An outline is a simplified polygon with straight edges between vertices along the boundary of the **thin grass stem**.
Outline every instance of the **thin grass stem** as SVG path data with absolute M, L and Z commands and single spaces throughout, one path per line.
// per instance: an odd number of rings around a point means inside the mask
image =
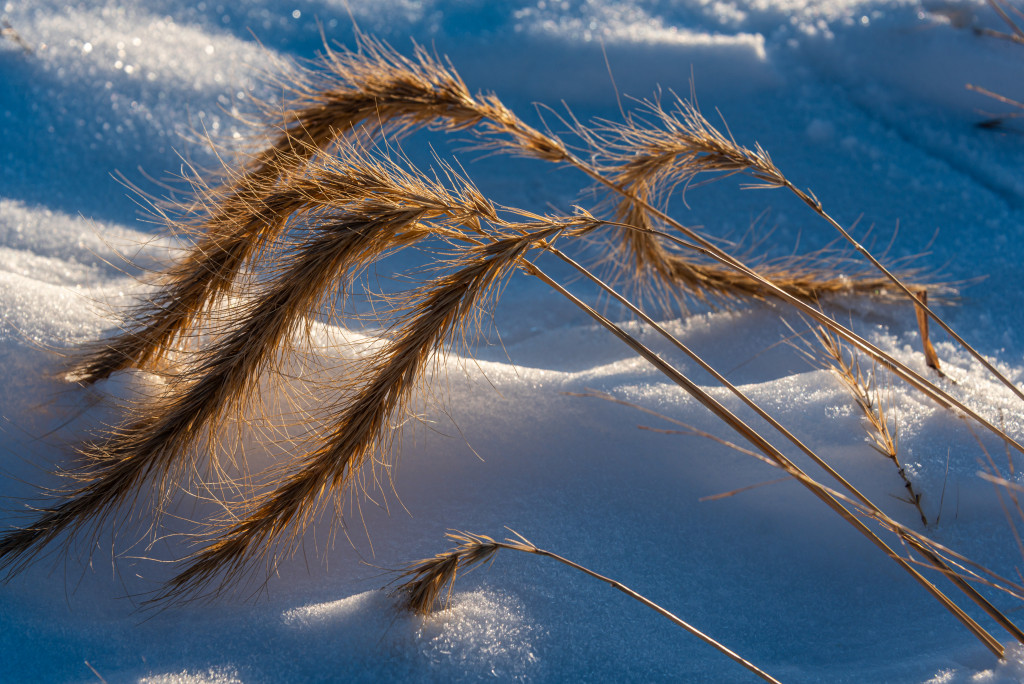
M 620 327 L 577 298 L 535 266 L 527 265 L 525 270 L 550 286 L 568 299 L 688 393 L 760 451 L 787 471 L 800 474 L 802 483 L 815 495 L 879 548 L 907 572 L 972 632 L 996 657 L 1003 658 L 1003 646 L 952 601 L 853 515 L 833 497 L 758 433 L 737 417 L 705 391 Z M 967 585 L 966 589 L 988 603 Z M 1019 637 L 1024 644 L 1024 633 Z
M 725 655 L 765 681 L 780 684 L 778 680 L 733 651 L 661 606 L 621 583 L 555 553 L 538 547 L 510 529 L 518 539 L 507 539 L 503 542 L 496 541 L 490 537 L 466 532 L 449 531 L 447 538 L 458 543 L 458 547 L 412 564 L 397 578 L 400 583 L 392 593 L 406 595 L 409 608 L 418 614 L 427 615 L 434 611 L 439 598 L 443 593 L 446 597 L 444 608 L 448 605 L 457 573 L 491 561 L 499 550 L 506 549 L 549 558 L 604 583 L 634 599 Z

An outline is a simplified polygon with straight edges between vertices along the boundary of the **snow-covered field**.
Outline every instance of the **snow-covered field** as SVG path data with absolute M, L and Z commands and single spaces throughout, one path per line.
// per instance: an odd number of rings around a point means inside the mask
M 696 89 L 702 109 L 717 124 L 716 108 L 739 143 L 760 143 L 797 186 L 812 188 L 827 209 L 890 262 L 919 253 L 918 265 L 961 287 L 959 304 L 938 306 L 947 320 L 1015 382 L 1024 382 L 1024 292 L 1018 284 L 1024 249 L 1024 127 L 1011 118 L 992 128 L 976 124 L 1011 108 L 965 89 L 967 82 L 1021 100 L 1024 47 L 978 34 L 976 27 L 1006 28 L 981 0 L 653 0 L 623 4 L 608 0 L 389 0 L 109 1 L 8 0 L 1 16 L 33 50 L 0 39 L 0 530 L 24 522 L 24 505 L 70 456 L 72 442 L 117 416 L 106 407 L 146 379 L 128 371 L 87 390 L 56 380 L 57 350 L 110 333 L 116 310 L 134 301 L 140 269 L 161 263 L 173 248 L 114 175 L 157 195 L 187 159 L 203 168 L 217 167 L 196 130 L 227 146 L 247 133 L 233 114 L 251 112 L 250 95 L 276 96 L 259 76 L 281 58 L 312 57 L 327 39 L 353 45 L 353 25 L 409 54 L 415 41 L 449 57 L 472 90 L 493 90 L 526 120 L 541 126 L 535 101 L 561 111 L 562 101 L 582 120 L 619 117 L 617 99 Z M 1024 680 L 1024 650 L 977 609 L 968 610 L 1009 649 L 1002 663 L 890 560 L 794 482 L 771 484 L 715 501 L 702 498 L 778 478 L 774 469 L 705 439 L 639 430 L 638 425 L 669 426 L 631 408 L 569 394 L 599 390 L 734 440 L 712 416 L 540 282 L 513 278 L 494 316 L 503 346 L 481 346 L 474 362 L 448 361 L 446 382 L 434 384 L 452 418 L 431 401 L 401 441 L 394 493 L 384 507 L 367 501 L 333 549 L 308 547 L 254 595 L 251 589 L 209 602 L 140 612 L 137 600 L 169 577 L 170 544 L 112 557 L 108 539 L 65 556 L 48 555 L 0 588 L 0 680 L 14 682 L 447 681 L 754 681 L 754 675 L 625 596 L 545 559 L 510 553 L 459 580 L 452 610 L 430 618 L 411 617 L 384 590 L 393 569 L 446 548 L 445 531 L 454 528 L 500 537 L 510 529 L 643 593 L 785 682 L 1012 682 Z M 826 371 L 816 369 L 786 343 L 785 309 L 765 304 L 667 317 L 665 325 L 789 427 L 893 517 L 1011 578 L 1024 560 L 992 486 L 977 476 L 986 455 L 969 426 L 900 384 L 892 384 L 901 453 L 930 523 L 923 528 L 894 467 L 869 447 L 850 394 Z M 825 246 L 836 237 L 824 223 L 783 191 L 742 191 L 731 181 L 691 190 L 671 203 L 672 214 L 710 235 L 739 239 L 754 225 L 773 256 Z M 540 212 L 593 203 L 578 175 L 535 162 L 458 152 L 467 174 L 495 201 Z M 1023 407 L 943 334 L 932 332 L 953 392 L 1018 438 L 1024 435 Z M 916 369 L 925 369 L 913 307 L 851 300 L 840 315 L 871 341 Z M 430 165 L 430 143 L 448 155 L 443 139 L 427 136 L 403 141 L 403 151 L 417 164 Z M 641 337 L 690 373 L 694 366 L 643 331 Z M 997 607 L 1019 620 L 1021 601 L 992 592 Z M 739 404 L 709 379 L 695 376 L 730 408 Z M 981 441 L 1011 479 L 1002 446 Z M 272 454 L 248 444 L 254 470 Z

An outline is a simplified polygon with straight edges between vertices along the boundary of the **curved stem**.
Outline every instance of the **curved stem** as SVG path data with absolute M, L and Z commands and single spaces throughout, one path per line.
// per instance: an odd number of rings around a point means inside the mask
M 842 518 L 898 564 L 959 620 L 994 654 L 1000 659 L 1004 657 L 1004 649 L 998 641 L 909 563 L 892 549 L 844 506 L 825 488 L 816 482 L 773 445 L 704 390 L 623 329 L 578 298 L 533 264 L 523 264 L 523 269 L 554 289 L 625 343 L 635 352 L 707 408 L 718 418 L 731 427 L 773 462 L 792 474 L 813 494 L 831 508 Z
M 923 299 L 919 297 L 857 241 L 833 218 L 825 211 L 817 199 L 800 190 L 787 180 L 785 187 L 794 194 L 834 228 L 861 254 L 867 259 L 902 291 L 918 308 L 929 316 L 969 353 L 976 359 L 994 376 L 1024 402 L 1024 393 L 998 370 L 982 355 L 969 344 L 929 307 Z

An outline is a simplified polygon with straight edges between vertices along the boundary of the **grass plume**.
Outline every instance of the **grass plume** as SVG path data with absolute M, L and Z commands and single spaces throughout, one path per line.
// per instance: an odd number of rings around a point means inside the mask
M 765 681 L 778 684 L 778 680 L 739 655 L 659 605 L 620 583 L 553 552 L 540 548 L 514 532 L 516 538 L 497 541 L 485 535 L 451 531 L 445 536 L 457 544 L 454 548 L 410 565 L 396 580 L 399 584 L 393 592 L 404 596 L 408 608 L 417 614 L 429 615 L 439 607 L 448 608 L 457 573 L 491 562 L 500 550 L 510 550 L 549 558 L 606 584 L 648 607 L 741 665 Z
M 627 226 L 619 229 L 618 243 L 626 260 L 632 262 L 634 278 L 684 288 L 687 293 L 700 299 L 710 296 L 727 300 L 745 297 L 763 298 L 773 296 L 772 292 L 724 264 L 702 263 L 673 250 L 655 231 L 666 219 L 650 209 L 664 205 L 664 198 L 680 187 L 686 188 L 699 176 L 708 174 L 718 177 L 742 173 L 754 179 L 758 187 L 785 187 L 788 182 L 760 144 L 751 149 L 743 146 L 711 125 L 693 102 L 680 101 L 669 111 L 658 101 L 643 102 L 645 116 L 631 115 L 621 124 L 607 122 L 597 128 L 577 127 L 577 132 L 590 148 L 598 151 L 601 174 L 618 193 L 614 203 L 616 220 Z M 892 285 L 885 278 L 867 273 L 840 273 L 835 259 L 819 258 L 789 259 L 774 267 L 759 269 L 765 277 L 793 296 L 811 300 L 831 294 L 850 293 L 876 296 L 889 294 Z
M 287 219 L 320 195 L 303 192 L 295 182 L 309 162 L 354 131 L 375 131 L 386 125 L 392 134 L 406 133 L 442 118 L 450 127 L 461 128 L 478 123 L 484 116 L 459 76 L 418 47 L 416 60 L 405 58 L 370 39 L 363 39 L 360 53 L 327 51 L 322 72 L 295 65 L 276 80 L 286 94 L 285 100 L 265 109 L 272 143 L 238 170 L 227 167 L 219 185 L 211 186 L 199 176 L 193 179 L 198 202 L 191 210 L 197 242 L 188 255 L 156 278 L 157 297 L 129 314 L 122 333 L 89 348 L 73 364 L 68 375 L 88 385 L 130 365 L 145 367 L 167 353 L 173 343 L 215 301 L 230 289 L 240 270 L 284 229 Z M 486 112 L 498 118 L 505 116 L 502 107 L 488 107 Z M 181 218 L 176 220 L 176 228 L 187 227 Z
M 721 135 L 692 108 L 682 110 L 682 119 L 655 108 L 666 130 L 639 127 L 634 121 L 601 134 L 580 129 L 581 138 L 610 158 L 608 169 L 595 167 L 573 153 L 559 138 L 527 125 L 492 94 L 472 94 L 452 67 L 419 46 L 411 59 L 370 38 L 361 37 L 358 51 L 328 50 L 316 69 L 294 64 L 273 80 L 286 93 L 284 101 L 264 108 L 273 143 L 237 171 L 228 169 L 218 186 L 210 186 L 198 175 L 193 180 L 200 201 L 192 210 L 192 232 L 199 237 L 187 256 L 156 278 L 157 296 L 128 314 L 121 333 L 85 349 L 72 363 L 68 376 L 88 385 L 126 367 L 147 367 L 164 356 L 202 313 L 231 287 L 240 270 L 283 230 L 288 218 L 300 210 L 306 199 L 291 192 L 306 164 L 326 152 L 347 135 L 355 133 L 405 135 L 422 126 L 454 132 L 475 127 L 482 148 L 572 166 L 620 195 L 616 220 L 641 227 L 649 226 L 651 193 L 666 191 L 694 172 L 746 170 L 766 179 L 778 173 L 763 150 L 748 151 Z M 709 293 L 724 298 L 771 296 L 768 291 L 729 268 L 693 260 L 669 250 L 648 232 L 625 230 L 621 243 L 640 273 L 655 273 L 665 287 L 702 300 Z M 766 277 L 794 295 L 808 299 L 831 293 L 885 293 L 889 284 L 880 278 L 854 273 L 837 276 L 833 267 L 813 267 L 804 259 L 772 269 Z M 619 160 L 633 144 L 641 153 L 636 160 Z M 687 136 L 676 135 L 687 127 L 693 130 Z
M 570 220 L 505 226 L 507 237 L 466 250 L 447 275 L 439 276 L 415 294 L 407 306 L 408 316 L 393 339 L 379 353 L 365 374 L 366 380 L 349 403 L 331 422 L 330 435 L 320 448 L 300 458 L 285 470 L 273 475 L 274 488 L 247 501 L 227 519 L 228 523 L 210 533 L 206 545 L 169 584 L 163 598 L 187 595 L 210 584 L 217 577 L 222 584 L 237 579 L 253 567 L 252 558 L 281 558 L 292 554 L 303 532 L 323 511 L 330 497 L 341 495 L 353 481 L 353 473 L 369 462 L 374 468 L 388 457 L 380 451 L 392 418 L 401 412 L 435 353 L 458 338 L 466 322 L 475 316 L 477 303 L 486 297 L 490 288 L 522 264 L 522 259 L 537 245 L 566 232 L 584 232 L 595 229 L 601 222 L 586 215 Z
M 874 450 L 894 464 L 906 490 L 907 496 L 906 502 L 915 507 L 923 525 L 928 526 L 928 520 L 921 505 L 921 494 L 916 491 L 904 467 L 900 462 L 898 448 L 898 430 L 895 417 L 890 418 L 891 403 L 887 406 L 880 393 L 876 366 L 869 372 L 865 372 L 856 353 L 846 347 L 840 338 L 819 326 L 812 331 L 820 349 L 823 365 L 830 370 L 850 392 L 865 421 L 865 429 Z M 808 354 L 813 359 L 813 351 Z

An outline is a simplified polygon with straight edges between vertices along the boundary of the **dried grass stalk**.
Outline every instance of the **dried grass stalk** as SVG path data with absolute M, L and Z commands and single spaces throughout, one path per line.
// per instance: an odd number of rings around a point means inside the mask
M 898 530 L 902 528 L 808 447 L 746 395 L 629 300 L 608 286 L 586 269 L 554 248 L 547 249 L 560 257 L 602 288 L 608 294 L 625 306 L 679 350 L 686 354 L 777 431 L 798 448 L 837 482 L 852 496 L 857 508 L 865 512 L 891 530 Z M 953 581 L 968 597 L 982 608 L 1017 639 L 1024 643 L 1024 634 L 1000 611 L 993 606 L 961 577 L 950 569 L 945 559 L 934 551 L 930 541 L 900 532 L 901 537 L 913 549 L 924 558 L 927 565 L 938 570 Z M 590 314 L 649 360 L 656 358 L 636 340 L 594 312 Z M 818 489 L 822 486 L 794 467 L 785 466 L 783 461 L 771 460 L 777 457 L 757 443 L 753 443 L 768 456 L 769 462 L 781 465 L 812 489 Z M 948 608 L 962 620 L 966 617 L 948 599 L 901 561 L 897 560 Z M 860 529 L 891 557 L 895 557 L 895 553 L 865 529 Z M 668 371 L 662 371 L 686 389 L 688 384 Z M 725 421 L 744 436 L 742 423 L 735 424 Z M 964 622 L 977 634 L 980 627 Z M 845 494 L 836 497 L 845 501 L 851 501 Z M 602 398 L 624 403 L 604 394 Z M 821 493 L 836 494 L 831 490 L 821 489 Z M 590 313 L 589 307 L 579 302 L 580 306 Z M 995 642 L 990 639 L 986 641 L 991 648 Z M 840 335 L 836 334 L 835 343 L 839 345 Z M 701 433 L 705 436 L 720 441 L 706 433 Z M 740 449 L 746 453 L 757 455 L 746 450 Z M 920 500 L 911 492 L 913 498 Z M 692 428 L 685 426 L 691 433 Z
M 457 573 L 492 561 L 501 549 L 521 552 L 550 558 L 611 586 L 648 607 L 727 656 L 764 680 L 778 684 L 778 680 L 715 640 L 667 610 L 622 584 L 550 551 L 539 548 L 517 533 L 512 532 L 517 538 L 499 542 L 485 535 L 453 531 L 446 534 L 448 539 L 456 543 L 456 547 L 410 565 L 398 578 L 399 584 L 394 593 L 405 595 L 407 607 L 418 615 L 430 615 L 440 604 L 445 610 L 449 605 Z
M 39 509 L 41 515 L 30 528 L 0 540 L 0 567 L 37 546 L 44 546 L 65 528 L 75 528 L 89 520 L 98 522 L 141 489 L 146 481 L 157 480 L 156 515 L 170 497 L 174 485 L 187 470 L 196 471 L 196 444 L 205 443 L 205 454 L 218 472 L 215 430 L 227 412 L 243 408 L 245 399 L 274 358 L 287 352 L 291 336 L 324 297 L 340 289 L 343 294 L 347 281 L 390 249 L 407 246 L 430 234 L 466 239 L 461 224 L 478 225 L 480 220 L 495 217 L 493 207 L 466 183 L 453 192 L 422 177 L 414 177 L 383 161 L 376 163 L 350 149 L 350 155 L 323 168 L 320 173 L 289 191 L 297 198 L 326 197 L 338 210 L 319 217 L 320 224 L 304 231 L 296 248 L 283 256 L 289 265 L 250 297 L 247 304 L 233 308 L 230 326 L 210 347 L 197 353 L 186 370 L 171 380 L 168 389 L 157 398 L 133 409 L 127 423 L 79 450 L 87 463 L 98 465 L 74 472 L 75 488 L 60 495 L 59 501 Z
M 816 357 L 813 352 L 808 352 L 809 357 L 821 359 L 824 366 L 830 370 L 851 393 L 866 422 L 866 431 L 873 449 L 894 464 L 907 492 L 907 502 L 916 508 L 923 525 L 928 526 L 928 521 L 921 505 L 921 495 L 915 491 L 913 484 L 899 458 L 898 449 L 898 429 L 895 418 L 890 419 L 889 410 L 880 395 L 877 379 L 877 367 L 873 367 L 871 372 L 865 372 L 856 353 L 846 348 L 841 339 L 822 327 L 816 327 L 813 332 L 823 354 Z
M 685 248 L 694 250 L 727 264 L 759 283 L 776 297 L 852 345 L 943 408 L 954 408 L 970 418 L 974 422 L 983 427 L 1014 450 L 1024 453 L 1024 445 L 1013 438 L 1004 430 L 985 418 L 948 392 L 867 340 L 828 316 L 821 310 L 786 292 L 760 274 L 701 238 L 693 234 L 694 242 L 690 242 L 669 233 L 651 230 L 646 232 L 652 232 L 673 243 Z M 1003 383 L 1013 383 L 986 361 L 986 365 Z M 676 225 L 682 231 L 688 230 L 680 224 Z M 665 215 L 667 221 L 673 220 Z
M 271 146 L 253 157 L 242 172 L 227 173 L 220 186 L 211 188 L 195 177 L 196 191 L 203 199 L 192 212 L 198 241 L 187 257 L 157 278 L 158 295 L 128 316 L 122 333 L 90 348 L 73 361 L 69 376 L 87 385 L 128 366 L 149 366 L 163 357 L 204 311 L 230 288 L 240 269 L 281 232 L 288 218 L 306 203 L 292 192 L 292 183 L 308 162 L 331 148 L 340 138 L 357 130 L 402 135 L 424 125 L 450 131 L 476 127 L 483 147 L 572 166 L 625 196 L 617 208 L 618 220 L 643 227 L 649 225 L 648 200 L 697 170 L 734 172 L 740 169 L 767 177 L 776 171 L 761 148 L 752 152 L 723 137 L 691 108 L 682 121 L 658 110 L 669 131 L 638 128 L 634 123 L 615 130 L 620 155 L 632 144 L 645 153 L 612 169 L 609 176 L 571 153 L 560 139 L 526 125 L 493 94 L 472 95 L 454 69 L 418 46 L 413 58 L 403 57 L 385 45 L 364 37 L 357 52 L 328 50 L 317 69 L 295 65 L 273 80 L 287 94 L 284 102 L 266 109 L 265 119 L 276 122 L 278 132 Z M 640 272 L 651 272 L 672 289 L 701 299 L 710 294 L 724 299 L 771 296 L 759 284 L 718 265 L 694 261 L 669 250 L 645 232 L 624 231 L 623 242 Z M 766 276 L 785 290 L 805 299 L 840 292 L 879 294 L 889 289 L 886 280 L 854 273 L 836 277 L 833 267 L 814 266 L 806 257 L 770 267 Z M 679 147 L 680 125 L 693 127 L 687 146 Z
M 975 32 L 979 34 L 1013 42 L 1019 44 L 1024 45 L 1024 31 L 1009 15 L 1007 10 L 1011 11 L 1020 16 L 1022 12 L 1003 0 L 988 0 L 988 3 L 1011 31 L 1008 33 L 985 28 L 976 28 Z
M 922 346 L 927 365 L 938 373 L 939 377 L 945 377 L 941 370 L 941 365 L 937 354 L 930 340 L 928 318 L 926 314 L 922 308 L 916 306 L 915 311 L 922 342 Z M 927 290 L 921 290 L 916 293 L 918 297 L 923 303 L 927 303 Z
M 598 155 L 602 177 L 619 195 L 615 202 L 615 220 L 626 225 L 618 231 L 623 256 L 632 263 L 634 277 L 684 287 L 688 294 L 702 299 L 708 296 L 727 300 L 744 297 L 770 298 L 774 294 L 730 267 L 718 263 L 703 264 L 672 249 L 652 231 L 666 221 L 659 211 L 652 211 L 679 187 L 686 187 L 703 173 L 720 176 L 741 173 L 754 178 L 758 187 L 785 187 L 788 182 L 762 147 L 746 148 L 708 123 L 693 102 L 679 101 L 672 111 L 664 109 L 660 102 L 648 101 L 643 104 L 654 124 L 635 114 L 621 124 L 607 123 L 595 129 L 577 126 L 576 131 Z M 760 264 L 757 270 L 780 288 L 797 297 L 812 300 L 831 294 L 847 293 L 880 296 L 891 295 L 892 285 L 886 278 L 868 273 L 852 272 L 844 274 L 837 268 L 842 261 L 824 253 L 781 260 L 779 264 Z
M 612 163 L 612 174 L 619 174 L 624 183 L 640 184 L 641 193 L 632 193 L 620 183 L 599 174 L 591 176 L 600 183 L 620 192 L 627 200 L 682 234 L 719 261 L 741 272 L 751 269 L 653 205 L 648 198 L 652 193 L 644 185 L 644 178 L 668 179 L 671 187 L 688 182 L 698 173 L 745 174 L 756 180 L 755 187 L 786 188 L 827 223 L 883 276 L 887 284 L 876 287 L 876 291 L 893 290 L 908 298 L 922 315 L 933 320 L 994 377 L 1024 402 L 1024 392 L 956 332 L 923 301 L 904 280 L 888 269 L 827 212 L 814 194 L 797 187 L 775 166 L 766 152 L 758 145 L 752 150 L 743 147 L 710 125 L 693 103 L 680 102 L 675 112 L 669 113 L 656 102 L 647 102 L 648 109 L 655 115 L 663 130 L 640 127 L 633 119 L 622 125 L 609 125 L 601 132 L 588 133 L 581 127 L 577 130 Z M 769 281 L 765 296 L 793 295 L 755 269 L 755 281 Z M 628 224 L 633 231 L 651 236 L 662 235 L 648 220 Z M 647 152 L 634 161 L 629 150 L 632 145 Z M 628 213 L 620 204 L 619 215 Z
M 588 215 L 523 224 L 501 220 L 493 207 L 471 185 L 454 177 L 457 190 L 449 190 L 423 176 L 408 174 L 387 160 L 374 160 L 358 148 L 348 148 L 343 158 L 324 164 L 308 179 L 295 179 L 293 194 L 318 198 L 335 211 L 317 217 L 319 224 L 295 235 L 297 246 L 280 257 L 287 264 L 241 306 L 234 306 L 230 326 L 207 348 L 199 352 L 159 398 L 134 410 L 127 424 L 80 450 L 87 461 L 101 466 L 76 473 L 76 488 L 62 494 L 59 502 L 39 509 L 42 515 L 28 528 L 0 541 L 0 567 L 52 540 L 63 529 L 103 519 L 148 481 L 158 480 L 157 515 L 184 471 L 196 472 L 195 449 L 200 443 L 218 473 L 215 432 L 226 412 L 243 409 L 249 394 L 274 359 L 286 354 L 293 332 L 317 309 L 319 300 L 340 288 L 342 295 L 353 276 L 391 249 L 407 247 L 429 234 L 472 245 L 484 222 L 491 223 L 490 236 L 507 236 L 493 256 L 487 246 L 471 247 L 462 260 L 461 280 L 435 280 L 430 286 L 441 291 L 436 302 L 422 292 L 408 310 L 415 319 L 421 305 L 441 312 L 422 319 L 421 330 L 393 352 L 399 363 L 413 366 L 397 371 L 394 363 L 379 362 L 384 384 L 363 397 L 362 411 L 380 412 L 362 436 L 364 450 L 387 435 L 387 418 L 396 412 L 414 385 L 421 365 L 434 353 L 430 340 L 439 345 L 463 328 L 476 300 L 499 273 L 479 264 L 494 263 L 499 270 L 513 266 L 522 253 L 563 231 L 579 235 L 602 224 Z M 461 287 L 470 290 L 465 307 L 445 312 L 444 307 L 459 303 L 451 295 Z M 360 424 L 365 416 L 358 414 L 344 425 Z M 331 485 L 342 491 L 340 474 Z
M 8 39 L 16 44 L 27 54 L 31 55 L 35 52 L 32 47 L 9 22 L 6 18 L 0 20 L 0 37 Z
M 277 131 L 271 146 L 254 156 L 242 171 L 227 170 L 220 186 L 210 187 L 199 177 L 194 178 L 195 192 L 202 199 L 192 211 L 198 241 L 186 257 L 155 279 L 158 291 L 154 299 L 131 313 L 121 334 L 89 348 L 73 362 L 69 376 L 87 385 L 129 366 L 148 366 L 171 350 L 173 344 L 213 302 L 230 288 L 241 268 L 280 233 L 289 217 L 318 196 L 293 185 L 294 176 L 305 171 L 306 164 L 364 123 L 373 131 L 385 125 L 394 133 L 405 133 L 440 119 L 455 129 L 475 125 L 487 114 L 502 122 L 511 116 L 502 106 L 475 102 L 459 76 L 418 47 L 416 60 L 408 59 L 367 38 L 362 43 L 362 53 L 327 52 L 325 73 L 296 66 L 276 80 L 287 95 L 285 101 L 265 110 Z M 173 222 L 179 231 L 186 227 L 183 219 Z M 517 129 L 511 121 L 504 127 Z
M 198 228 L 191 229 L 184 219 L 168 222 L 175 232 L 196 234 L 195 243 L 185 256 L 153 279 L 155 294 L 127 314 L 119 334 L 85 347 L 71 358 L 67 375 L 69 379 L 84 384 L 92 384 L 128 367 L 154 368 L 172 351 L 176 340 L 185 335 L 212 306 L 230 290 L 243 266 L 259 255 L 284 229 L 288 219 L 306 204 L 307 197 L 287 190 L 277 193 L 278 174 L 295 173 L 302 166 L 285 161 L 275 148 L 255 162 L 253 170 L 240 173 L 226 184 L 231 190 L 215 190 L 207 187 L 198 179 L 194 180 L 195 192 L 210 205 Z
M 217 580 L 222 588 L 250 572 L 257 558 L 267 559 L 272 568 L 279 559 L 293 554 L 304 531 L 323 512 L 333 497 L 343 494 L 355 481 L 354 476 L 367 463 L 375 470 L 387 461 L 385 440 L 391 423 L 400 414 L 434 354 L 464 335 L 466 324 L 475 317 L 477 303 L 484 299 L 492 287 L 515 268 L 534 247 L 563 233 L 584 233 L 595 229 L 602 223 L 587 215 L 568 220 L 505 226 L 506 237 L 468 249 L 456 259 L 454 271 L 438 277 L 422 289 L 407 303 L 408 317 L 399 328 L 398 333 L 374 359 L 354 397 L 331 422 L 330 435 L 322 446 L 269 477 L 273 488 L 241 503 L 221 525 L 214 526 L 203 549 L 189 559 L 187 567 L 169 582 L 161 598 L 181 598 Z
M 338 93 L 344 96 L 367 89 L 382 99 L 381 83 L 399 84 L 402 97 L 395 98 L 408 106 L 409 101 L 424 102 L 407 96 L 409 83 L 424 85 L 415 91 L 430 101 L 437 82 L 443 85 L 440 91 L 456 93 L 458 97 L 439 98 L 447 104 L 431 111 L 445 111 L 437 125 L 456 128 L 481 123 L 485 133 L 505 136 L 488 140 L 487 145 L 573 166 L 612 191 L 622 194 L 630 203 L 680 231 L 730 271 L 739 271 L 740 277 L 723 278 L 709 273 L 703 280 L 711 284 L 746 283 L 745 289 L 763 296 L 789 295 L 784 274 L 779 285 L 769 277 L 752 277 L 741 263 L 650 204 L 647 200 L 603 175 L 600 169 L 571 154 L 559 139 L 539 132 L 522 123 L 492 95 L 473 99 L 453 71 L 420 49 L 415 62 L 397 55 L 385 46 L 369 41 L 363 53 L 329 53 L 327 79 L 338 84 L 333 90 L 326 85 L 299 87 L 296 102 L 322 114 Z M 746 172 L 763 184 L 787 187 L 822 216 L 877 267 L 891 283 L 911 297 L 931 317 L 934 313 L 917 300 L 902 282 L 883 267 L 838 224 L 825 213 L 816 199 L 793 186 L 778 170 L 761 148 L 749 151 L 715 130 L 692 106 L 681 105 L 678 115 L 667 114 L 659 106 L 651 105 L 667 130 L 659 132 L 640 128 L 634 121 L 605 133 L 588 134 L 580 130 L 585 141 L 605 149 L 604 156 L 615 159 L 614 136 L 631 139 L 639 145 L 660 143 L 672 154 L 648 155 L 661 160 L 662 164 L 646 163 L 628 177 L 643 178 L 643 174 L 676 177 L 664 169 L 666 159 L 672 160 L 669 169 L 675 166 L 692 170 L 695 165 L 707 170 L 727 173 Z M 937 321 L 1024 401 L 1024 394 L 936 317 Z M 650 246 L 658 232 L 637 224 L 630 233 L 649 236 L 629 239 Z M 117 357 L 120 364 L 132 355 L 118 351 L 118 344 L 109 344 L 105 358 Z M 824 288 L 849 288 L 849 277 L 840 277 Z M 174 335 L 178 328 L 156 325 L 159 338 Z M 798 297 L 810 296 L 814 292 L 791 282 Z M 311 113 L 312 120 L 302 124 L 320 130 L 325 125 Z M 319 92 L 324 101 L 311 106 L 307 101 Z M 880 292 L 879 283 L 873 280 L 868 289 Z M 391 75 L 378 81 L 372 78 L 378 72 Z M 297 144 L 300 149 L 312 149 L 310 144 Z M 668 263 L 652 255 L 653 263 Z M 629 146 L 619 143 L 620 155 Z M 85 379 L 97 374 L 78 374 Z M 166 304 L 154 308 L 167 311 Z M 652 182 L 643 181 L 644 189 Z M 805 273 L 796 280 L 806 280 Z M 210 289 L 219 292 L 219 285 Z
M 761 434 L 737 416 L 697 384 L 666 362 L 632 335 L 576 297 L 536 267 L 531 267 L 528 271 L 559 292 L 623 342 L 660 372 L 707 408 L 719 419 L 752 445 L 757 451 L 744 451 L 773 464 L 791 474 L 813 494 L 906 571 L 963 624 L 997 657 L 1002 658 L 1004 650 L 1001 644 L 957 605 L 912 567 L 909 562 L 891 548 L 842 504 L 847 498 L 822 485 L 808 475 Z M 1020 643 L 1024 643 L 1024 633 L 962 578 L 953 573 L 950 579 L 976 603 L 1013 635 Z M 941 557 L 925 544 L 917 544 L 911 539 L 911 546 L 931 564 L 942 571 L 947 569 Z M 868 512 L 871 518 L 885 522 L 892 530 L 900 527 L 876 506 L 856 504 Z

